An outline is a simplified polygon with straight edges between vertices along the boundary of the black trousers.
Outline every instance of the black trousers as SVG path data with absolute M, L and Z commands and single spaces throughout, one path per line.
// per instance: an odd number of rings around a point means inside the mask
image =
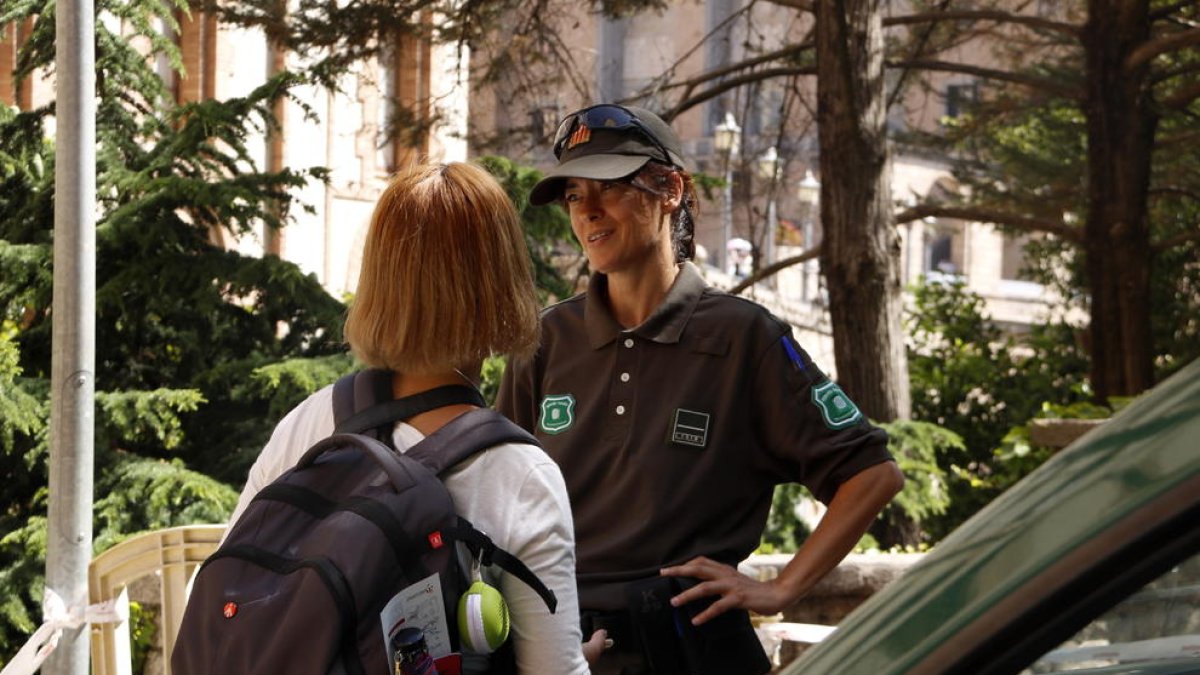
M 596 630 L 604 629 L 614 644 L 590 667 L 594 675 L 689 675 L 693 672 L 752 675 L 769 672 L 770 663 L 751 627 L 748 614 L 743 610 L 730 610 L 710 624 L 710 629 L 726 623 L 741 627 L 729 639 L 728 634 L 712 636 L 716 641 L 709 641 L 698 647 L 692 642 L 690 657 L 682 657 L 689 649 L 675 630 L 651 632 L 655 644 L 646 645 L 641 642 L 647 632 L 634 624 L 634 615 L 627 611 L 596 612 L 598 611 L 581 611 L 581 624 L 583 639 L 588 640 Z M 661 667 L 663 662 L 678 664 L 668 669 Z M 663 656 L 671 652 L 677 653 L 675 657 Z M 661 664 L 658 669 L 652 668 L 651 663 Z M 693 663 L 690 669 L 684 663 Z

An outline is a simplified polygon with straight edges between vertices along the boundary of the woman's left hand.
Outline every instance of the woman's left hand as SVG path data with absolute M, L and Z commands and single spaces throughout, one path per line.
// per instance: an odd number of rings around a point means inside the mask
M 776 614 L 796 599 L 776 580 L 762 582 L 754 580 L 738 572 L 734 567 L 700 556 L 680 565 L 663 568 L 659 572 L 665 576 L 690 577 L 699 579 L 700 583 L 671 598 L 671 605 L 678 607 L 707 596 L 721 596 L 691 621 L 695 625 L 700 625 L 731 609 L 738 608 L 749 610 L 765 615 Z

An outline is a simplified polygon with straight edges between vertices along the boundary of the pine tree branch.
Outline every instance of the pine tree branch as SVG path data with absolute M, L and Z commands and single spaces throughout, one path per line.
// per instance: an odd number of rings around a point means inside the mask
M 1200 241 L 1200 224 L 1197 225 L 1195 230 L 1188 232 L 1184 232 L 1152 244 L 1151 249 L 1154 253 L 1160 253 L 1183 245 L 1193 241 Z
M 1156 9 L 1150 12 L 1150 20 L 1155 21 L 1165 19 L 1171 17 L 1171 15 L 1181 9 L 1200 4 L 1197 0 L 1181 0 L 1181 1 L 1165 6 Z
M 1159 84 L 1174 78 L 1200 72 L 1200 63 L 1191 63 L 1176 68 L 1163 70 L 1155 74 L 1151 79 L 1154 84 Z
M 1083 94 L 1078 88 L 1065 85 L 1050 79 L 978 66 L 943 61 L 919 59 L 915 60 L 893 60 L 887 62 L 887 66 L 893 68 L 915 68 L 936 71 L 969 74 L 980 78 L 1014 83 L 1055 94 L 1064 98 L 1075 100 L 1081 99 Z
M 773 275 L 786 268 L 817 258 L 822 250 L 820 245 L 798 255 L 779 260 L 753 273 L 731 288 L 728 293 L 735 296 L 747 288 L 760 281 Z
M 1149 189 L 1149 194 L 1156 197 L 1170 195 L 1180 196 L 1191 199 L 1200 204 L 1200 194 L 1191 189 L 1176 185 L 1163 185 Z
M 1200 43 L 1200 28 L 1193 28 L 1166 35 L 1146 42 L 1140 45 L 1128 55 L 1122 67 L 1127 74 L 1147 64 L 1157 56 L 1195 45 Z
M 1083 237 L 1080 228 L 1067 225 L 1060 221 L 1047 218 L 1039 218 L 975 207 L 942 206 L 935 204 L 917 205 L 894 216 L 897 225 L 928 217 L 941 217 L 996 224 L 1028 232 L 1040 232 L 1049 233 L 1071 242 L 1080 243 Z
M 1159 100 L 1160 105 L 1170 108 L 1180 109 L 1185 108 L 1198 98 L 1200 98 L 1200 83 L 1193 83 L 1192 85 L 1179 89 L 1174 93 Z
M 892 26 L 931 22 L 972 20 L 977 21 L 993 21 L 1003 23 L 1017 24 L 1078 38 L 1081 33 L 1081 27 L 1068 23 L 1055 21 L 1031 15 L 1022 15 L 996 10 L 942 10 L 901 16 L 885 17 L 883 21 L 884 26 Z

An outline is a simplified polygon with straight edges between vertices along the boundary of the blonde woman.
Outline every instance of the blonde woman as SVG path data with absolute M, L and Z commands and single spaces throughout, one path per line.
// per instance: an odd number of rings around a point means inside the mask
M 482 360 L 492 353 L 532 353 L 538 341 L 538 308 L 527 251 L 516 212 L 500 185 L 484 169 L 468 164 L 420 165 L 400 173 L 384 191 L 375 209 L 365 245 L 359 282 L 344 331 L 354 355 L 367 366 L 393 370 L 392 392 L 397 399 L 448 384 L 475 383 Z M 495 568 L 483 569 L 484 580 L 500 589 L 511 607 L 513 644 L 519 673 L 588 673 L 583 655 L 574 576 L 574 539 L 570 507 L 562 475 L 552 460 L 537 446 L 509 443 L 484 451 L 451 470 L 443 479 L 460 514 L 490 536 L 496 544 L 520 558 L 558 597 L 558 611 L 551 615 L 533 589 Z M 312 394 L 281 421 L 252 469 L 231 522 L 237 519 L 256 493 L 294 465 L 308 447 L 333 432 L 332 386 Z M 395 425 L 392 441 L 403 452 L 473 406 L 453 405 L 423 413 Z

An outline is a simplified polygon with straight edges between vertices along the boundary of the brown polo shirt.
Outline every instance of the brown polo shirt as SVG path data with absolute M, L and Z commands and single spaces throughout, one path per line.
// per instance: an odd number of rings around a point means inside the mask
M 799 481 L 827 503 L 843 481 L 869 466 L 890 460 L 885 432 L 872 426 L 795 342 L 789 326 L 757 304 L 707 287 L 695 266 L 685 263 L 663 303 L 641 326 L 624 330 L 606 308 L 606 276 L 594 273 L 587 292 L 553 306 L 544 312 L 542 346 L 532 360 L 511 363 L 497 399 L 497 409 L 534 434 L 561 467 L 571 499 L 577 539 L 577 570 L 581 608 L 597 610 L 618 609 L 624 605 L 623 583 L 657 574 L 660 567 L 703 555 L 733 565 L 746 558 L 759 544 L 776 484 Z

